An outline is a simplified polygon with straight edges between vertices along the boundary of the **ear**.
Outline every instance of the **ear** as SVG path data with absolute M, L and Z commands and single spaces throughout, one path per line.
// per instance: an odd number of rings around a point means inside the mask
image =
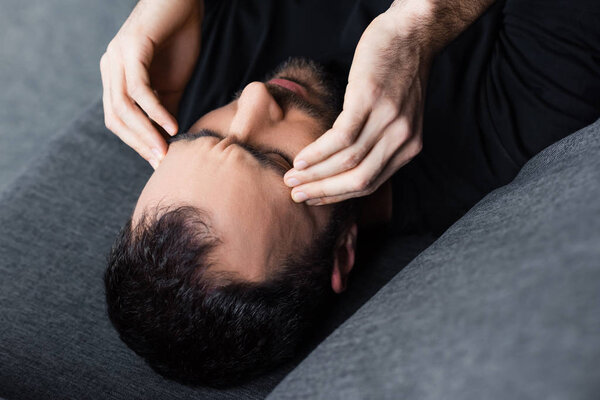
M 345 290 L 349 274 L 354 265 L 357 234 L 357 223 L 353 223 L 340 237 L 336 246 L 334 260 L 334 264 L 331 279 L 332 288 L 334 292 L 339 294 Z

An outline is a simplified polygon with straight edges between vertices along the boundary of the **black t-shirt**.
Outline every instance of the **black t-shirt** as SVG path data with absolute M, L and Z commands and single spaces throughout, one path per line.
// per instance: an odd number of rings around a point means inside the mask
M 511 181 L 525 162 L 546 146 L 600 118 L 600 0 L 507 0 L 494 3 L 479 19 L 435 57 L 428 82 L 424 114 L 422 153 L 393 175 L 393 218 L 391 226 L 393 232 L 432 232 L 438 234 L 459 218 L 488 192 Z M 392 1 L 354 0 L 327 2 L 320 0 L 301 1 L 281 0 L 207 1 L 200 58 L 181 105 L 179 119 L 184 131 L 204 113 L 228 103 L 235 92 L 254 80 L 260 80 L 289 56 L 303 56 L 331 65 L 347 77 L 355 48 L 362 33 L 372 19 L 389 7 Z

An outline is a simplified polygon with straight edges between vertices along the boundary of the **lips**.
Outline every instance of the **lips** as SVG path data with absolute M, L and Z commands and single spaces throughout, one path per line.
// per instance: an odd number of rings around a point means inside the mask
M 267 83 L 279 86 L 291 91 L 295 93 L 301 97 L 305 100 L 308 100 L 308 94 L 305 88 L 299 84 L 290 80 L 282 78 L 276 78 L 268 81 Z

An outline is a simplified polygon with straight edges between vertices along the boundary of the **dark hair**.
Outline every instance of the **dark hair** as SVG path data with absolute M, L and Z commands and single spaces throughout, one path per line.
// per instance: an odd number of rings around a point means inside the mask
M 136 227 L 132 227 L 131 217 L 120 231 L 108 257 L 108 266 L 104 276 L 108 316 L 123 341 L 134 351 L 145 359 L 154 370 L 165 377 L 186 384 L 220 387 L 237 384 L 269 370 L 293 356 L 308 330 L 328 307 L 334 295 L 330 285 L 334 246 L 343 225 L 341 214 L 337 213 L 326 228 L 300 256 L 292 257 L 264 282 L 232 281 L 210 272 L 212 250 L 221 242 L 212 232 L 207 214 L 192 206 L 181 206 L 164 212 L 144 213 Z

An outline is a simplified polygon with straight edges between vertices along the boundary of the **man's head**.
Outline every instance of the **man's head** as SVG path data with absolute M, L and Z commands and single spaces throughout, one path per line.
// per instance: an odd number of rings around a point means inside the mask
M 260 373 L 292 356 L 305 331 L 325 308 L 333 292 L 342 292 L 355 259 L 356 227 L 352 203 L 315 207 L 294 203 L 282 178 L 295 154 L 329 128 L 340 110 L 340 87 L 313 63 L 293 59 L 280 67 L 266 83 L 254 82 L 246 86 L 232 102 L 203 116 L 187 133 L 172 137 L 167 154 L 142 191 L 131 218 L 121 231 L 110 253 L 105 279 L 109 316 L 125 342 L 161 374 L 183 382 L 226 385 Z

